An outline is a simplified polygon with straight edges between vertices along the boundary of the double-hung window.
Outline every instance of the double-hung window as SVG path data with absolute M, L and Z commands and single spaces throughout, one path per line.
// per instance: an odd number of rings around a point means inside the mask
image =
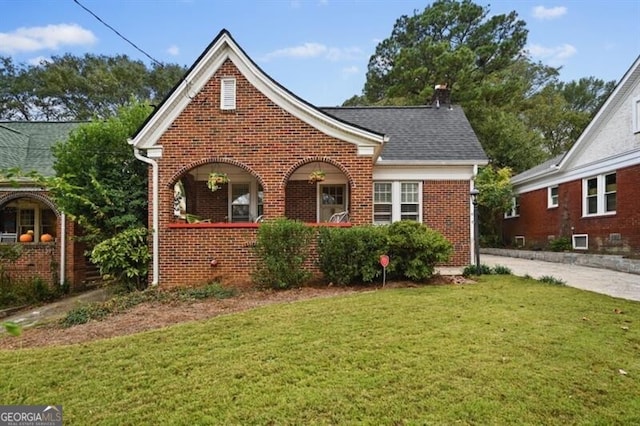
M 401 182 L 401 220 L 408 220 L 419 221 L 419 184 L 416 182 Z
M 591 216 L 613 214 L 616 212 L 617 202 L 617 190 L 616 173 L 609 173 L 611 174 L 600 175 L 584 179 L 583 182 L 583 216 Z
M 396 221 L 403 220 L 408 220 L 421 221 L 421 186 L 420 182 L 405 182 L 393 181 L 391 182 L 374 182 L 373 192 L 374 204 L 374 224 L 389 224 Z
M 519 217 L 520 213 L 520 201 L 519 196 L 516 196 L 512 198 L 511 205 L 510 209 L 505 212 L 505 218 Z
M 558 193 L 559 189 L 558 186 L 551 186 L 553 187 L 548 187 L 548 208 L 551 208 L 558 207 L 559 203 L 559 197 Z
M 374 182 L 374 224 L 390 224 L 392 221 L 392 182 Z

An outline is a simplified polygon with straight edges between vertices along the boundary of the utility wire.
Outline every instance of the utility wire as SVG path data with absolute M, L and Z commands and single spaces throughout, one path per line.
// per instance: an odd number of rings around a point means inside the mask
M 114 28 L 103 20 L 93 12 L 82 4 L 77 0 L 73 0 L 76 4 L 82 8 L 94 17 L 100 22 L 136 49 L 147 57 L 153 62 L 159 66 L 163 66 L 163 64 L 159 61 L 154 58 L 153 57 L 124 36 Z

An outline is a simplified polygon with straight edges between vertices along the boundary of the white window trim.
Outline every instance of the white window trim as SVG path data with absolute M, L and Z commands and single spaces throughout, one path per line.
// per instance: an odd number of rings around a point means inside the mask
M 639 133 L 640 133 L 640 97 L 636 97 L 632 99 L 632 117 L 633 127 L 632 131 L 634 134 Z
M 504 215 L 505 218 L 515 218 L 520 216 L 520 214 L 516 212 L 516 208 L 517 204 L 519 207 L 519 195 L 515 195 L 517 196 L 512 197 L 511 203 L 511 207 Z
M 221 78 L 220 102 L 220 106 L 221 110 L 236 110 L 236 78 Z
M 572 246 L 574 250 L 588 250 L 588 245 L 589 247 L 588 240 L 588 234 L 573 234 L 572 237 Z M 578 246 L 576 243 L 576 237 L 585 239 L 585 245 L 583 246 Z
M 559 206 L 559 187 L 558 185 L 547 187 L 548 203 L 547 209 L 556 208 Z M 556 196 L 556 202 L 554 203 L 553 201 L 552 192 L 553 188 L 558 190 Z
M 516 247 L 525 247 L 525 236 L 519 235 L 514 237 L 514 243 Z
M 402 215 L 401 208 L 402 204 L 401 199 L 401 183 L 414 183 L 418 184 L 418 222 L 423 224 L 423 182 L 415 180 L 392 181 L 388 180 L 382 180 L 378 181 L 374 181 L 373 184 L 380 183 L 391 183 L 391 204 L 392 208 L 391 213 L 391 223 L 396 222 L 401 220 Z M 375 223 L 375 215 L 372 210 L 372 223 Z M 377 203 L 373 202 L 374 206 Z M 372 198 L 374 196 L 372 192 Z
M 233 185 L 249 185 L 250 202 L 249 205 L 249 217 L 250 221 L 254 221 L 258 216 L 259 194 L 259 186 L 256 180 L 248 181 L 237 181 L 231 182 L 228 186 L 228 194 L 227 217 L 229 222 L 233 221 L 232 220 L 233 198 Z
M 605 211 L 606 201 L 605 193 L 606 185 L 606 176 L 616 174 L 616 171 L 602 174 L 585 178 L 582 181 L 582 191 L 583 217 L 609 216 L 616 214 L 617 210 L 607 212 Z M 588 193 L 587 182 L 593 179 L 597 179 L 597 193 L 596 197 L 597 201 L 597 209 L 596 213 L 588 213 Z

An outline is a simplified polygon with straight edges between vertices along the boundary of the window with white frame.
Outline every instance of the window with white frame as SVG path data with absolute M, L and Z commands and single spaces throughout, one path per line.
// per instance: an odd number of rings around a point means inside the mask
M 559 198 L 558 193 L 559 189 L 558 186 L 551 186 L 553 187 L 548 187 L 548 208 L 551 208 L 558 207 L 559 203 Z
M 396 221 L 403 220 L 408 220 L 421 221 L 421 182 L 404 182 L 394 181 L 392 182 L 374 182 L 374 224 L 389 224 Z
M 374 224 L 390 224 L 392 221 L 392 182 L 374 182 Z
M 590 216 L 612 214 L 616 213 L 617 201 L 617 188 L 616 173 L 610 173 L 587 178 L 583 180 L 583 216 Z
M 419 221 L 419 184 L 416 182 L 401 182 L 401 207 L 400 220 L 408 220 Z
M 263 190 L 261 186 L 250 183 L 232 183 L 230 188 L 231 202 L 229 207 L 230 211 L 230 222 L 252 222 L 258 217 L 263 215 Z
M 235 78 L 223 78 L 221 81 L 221 91 L 220 108 L 223 110 L 236 110 L 236 82 Z
M 520 214 L 520 197 L 518 196 L 514 196 L 511 201 L 511 205 L 510 209 L 505 212 L 505 218 L 518 217 Z

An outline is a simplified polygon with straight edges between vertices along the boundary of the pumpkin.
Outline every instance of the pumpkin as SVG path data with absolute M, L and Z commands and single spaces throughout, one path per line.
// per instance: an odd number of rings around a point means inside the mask
M 53 239 L 52 235 L 48 234 L 43 234 L 42 236 L 41 234 L 40 241 L 43 242 L 52 242 L 53 240 Z
M 33 241 L 33 237 L 32 235 L 27 233 L 28 234 L 21 234 L 19 237 L 19 241 L 22 242 L 31 242 Z

